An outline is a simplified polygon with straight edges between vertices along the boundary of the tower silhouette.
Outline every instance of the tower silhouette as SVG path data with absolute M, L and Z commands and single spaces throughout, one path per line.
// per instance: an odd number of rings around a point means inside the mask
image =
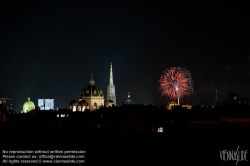
M 216 88 L 215 102 L 215 105 L 219 105 L 218 95 L 217 90 Z
M 130 96 L 130 92 L 128 92 L 128 97 L 127 104 L 131 104 Z
M 115 85 L 113 83 L 113 76 L 112 67 L 112 63 L 111 61 L 110 68 L 110 72 L 109 85 L 107 87 L 107 101 L 112 100 L 114 104 L 115 106 L 116 104 L 116 98 L 115 89 Z

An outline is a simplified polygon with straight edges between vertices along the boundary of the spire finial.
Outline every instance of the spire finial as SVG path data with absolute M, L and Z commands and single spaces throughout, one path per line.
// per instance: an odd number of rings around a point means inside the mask
M 93 78 L 93 74 L 92 72 L 91 77 L 90 82 L 89 80 L 90 85 L 94 85 L 95 83 L 94 79 Z

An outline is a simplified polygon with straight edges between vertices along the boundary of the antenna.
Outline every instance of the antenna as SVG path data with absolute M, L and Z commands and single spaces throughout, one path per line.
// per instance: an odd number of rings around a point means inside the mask
M 130 96 L 130 92 L 128 92 L 128 97 L 127 104 L 131 104 Z

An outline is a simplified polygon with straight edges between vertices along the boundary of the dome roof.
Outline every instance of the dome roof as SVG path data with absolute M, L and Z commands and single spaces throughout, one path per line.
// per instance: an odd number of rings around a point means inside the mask
M 70 106 L 72 104 L 78 103 L 74 100 L 71 100 L 70 102 Z
M 28 112 L 32 110 L 35 110 L 35 105 L 31 100 L 30 102 L 30 98 L 28 96 L 28 101 L 25 102 L 23 106 L 23 110 L 24 112 Z
M 80 94 L 80 98 L 89 97 L 104 97 L 103 92 L 100 88 L 95 85 L 89 85 L 87 86 L 82 90 Z
M 80 94 L 80 98 L 83 98 L 88 97 L 86 98 L 93 97 L 104 97 L 103 92 L 99 87 L 95 85 L 95 82 L 93 78 L 93 73 L 89 82 L 89 85 L 84 88 L 81 92 Z

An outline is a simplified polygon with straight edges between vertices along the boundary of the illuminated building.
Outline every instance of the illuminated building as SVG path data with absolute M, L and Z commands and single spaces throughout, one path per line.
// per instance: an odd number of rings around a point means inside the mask
M 113 78 L 112 65 L 112 61 L 110 67 L 110 72 L 109 85 L 107 87 L 107 103 L 106 104 L 109 105 L 111 104 L 109 103 L 108 102 L 112 101 L 115 106 L 116 104 L 116 98 L 115 89 L 115 85 L 113 83 Z
M 12 109 L 12 98 L 6 97 L 1 97 L 0 100 L 0 104 L 2 104 L 5 109 L 6 107 L 6 110 L 8 110 Z
M 70 103 L 70 110 L 74 111 L 78 111 L 82 112 L 86 110 L 84 109 L 87 109 L 91 111 L 93 111 L 102 107 L 103 107 L 104 103 L 104 97 L 103 92 L 99 87 L 95 85 L 95 82 L 93 78 L 93 74 L 92 73 L 91 78 L 89 82 L 89 85 L 84 88 L 83 89 L 80 93 L 79 99 L 79 103 L 78 103 L 74 100 L 73 99 Z
M 38 106 L 40 109 L 41 110 L 54 110 L 54 99 L 38 99 Z
M 78 103 L 74 100 L 71 101 L 69 105 L 70 105 L 70 110 L 74 111 L 78 111 L 83 112 L 86 110 L 94 111 L 95 110 L 102 108 L 104 105 L 104 96 L 103 92 L 99 87 L 95 85 L 95 82 L 93 78 L 93 73 L 89 82 L 89 85 L 82 89 L 81 93 L 80 91 L 79 101 Z M 112 63 L 111 61 L 110 70 L 109 84 L 107 87 L 107 98 L 106 103 L 105 103 L 107 107 L 115 106 L 116 104 L 115 86 L 113 83 L 113 76 L 112 67 Z
M 159 132 L 163 132 L 163 127 L 159 127 L 157 131 Z
M 249 104 L 249 98 L 240 98 L 239 101 L 239 105 L 243 106 L 242 105 L 248 106 Z
M 111 100 L 107 100 L 106 105 L 108 107 L 112 107 L 114 104 L 115 103 Z
M 70 103 L 70 111 L 71 109 L 74 113 L 77 109 L 77 105 L 78 106 L 77 102 L 75 100 L 71 100 Z
M 167 105 L 167 110 L 172 110 L 172 109 L 174 106 L 178 106 L 178 104 L 174 102 L 170 102 L 168 106 Z
M 26 113 L 30 111 L 35 110 L 35 105 L 30 99 L 30 97 L 28 97 L 28 101 L 27 101 L 24 103 L 22 113 Z

